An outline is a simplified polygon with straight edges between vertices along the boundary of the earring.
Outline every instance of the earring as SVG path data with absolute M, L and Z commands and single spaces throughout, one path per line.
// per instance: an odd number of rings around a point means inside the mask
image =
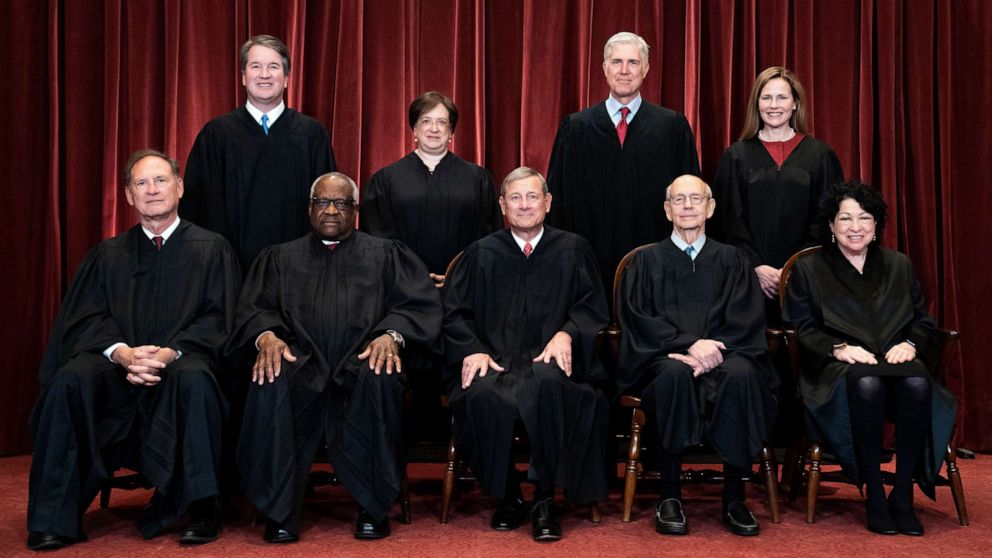
M 836 239 L 834 235 L 835 234 L 831 234 L 831 243 L 836 244 Z
M 877 235 L 873 235 L 873 239 L 872 240 L 873 242 L 877 241 Z

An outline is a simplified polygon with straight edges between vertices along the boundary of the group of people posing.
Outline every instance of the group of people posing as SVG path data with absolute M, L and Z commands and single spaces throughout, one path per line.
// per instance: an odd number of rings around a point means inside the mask
M 191 149 L 184 179 L 174 159 L 156 150 L 137 151 L 124 168 L 124 192 L 140 223 L 95 247 L 81 265 L 62 303 L 40 371 L 41 395 L 31 419 L 35 443 L 30 479 L 27 547 L 50 550 L 83 540 L 82 516 L 107 479 L 121 466 L 140 472 L 156 490 L 137 523 L 143 537 L 154 537 L 188 517 L 178 536 L 181 544 L 206 544 L 221 535 L 218 498 L 226 478 L 236 475 L 245 498 L 264 516 L 264 540 L 273 543 L 299 541 L 302 504 L 311 465 L 321 451 L 359 506 L 354 537 L 372 540 L 390 535 L 388 516 L 405 480 L 404 441 L 407 421 L 430 414 L 440 392 L 449 395 L 456 443 L 495 504 L 491 528 L 515 530 L 530 512 L 532 538 L 550 542 L 562 538 L 555 490 L 577 505 L 606 499 L 614 462 L 608 438 L 611 397 L 622 392 L 641 397 L 661 481 L 653 525 L 660 534 L 687 534 L 680 484 L 682 450 L 708 440 L 724 464 L 722 522 L 736 535 L 758 535 L 758 521 L 746 505 L 744 481 L 777 416 L 779 378 L 767 355 L 765 325 L 784 321 L 798 332 L 804 363 L 801 385 L 809 426 L 828 445 L 852 480 L 867 486 L 867 527 L 877 533 L 923 534 L 913 509 L 913 481 L 931 489 L 953 422 L 955 399 L 932 378 L 936 328 L 907 257 L 878 245 L 887 207 L 876 189 L 844 180 L 835 152 L 808 133 L 806 95 L 796 75 L 781 67 L 766 68 L 753 83 L 742 138 L 726 150 L 711 186 L 701 179 L 692 131 L 683 115 L 643 100 L 639 90 L 649 70 L 648 46 L 640 36 L 623 31 L 606 41 L 603 64 L 609 98 L 561 121 L 546 177 L 528 167 L 516 168 L 496 187 L 488 171 L 448 151 L 459 115 L 453 100 L 435 91 L 422 94 L 408 108 L 415 151 L 376 173 L 363 189 L 337 170 L 327 131 L 319 122 L 283 104 L 291 67 L 287 47 L 271 35 L 254 36 L 239 51 L 247 105 L 207 122 Z M 896 481 L 886 497 L 879 468 L 885 418 L 896 421 Z M 525 501 L 510 447 L 517 427 L 529 437 L 532 498 Z M 613 306 L 621 329 L 619 353 L 604 363 L 596 342 Z M 823 250 L 796 263 L 783 310 L 778 305 L 782 264 L 799 248 L 820 243 Z M 238 471 L 223 466 L 226 443 Z M 645 244 L 621 269 L 620 259 Z

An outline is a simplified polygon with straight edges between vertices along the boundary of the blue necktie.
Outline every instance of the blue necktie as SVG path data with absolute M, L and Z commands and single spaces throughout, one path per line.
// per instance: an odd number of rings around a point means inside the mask
M 689 259 L 693 259 L 692 257 L 695 251 L 695 250 L 694 246 L 690 245 L 683 251 L 691 258 Z
M 268 123 L 269 119 L 268 115 L 267 114 L 263 114 L 261 118 L 261 123 L 263 130 L 266 135 L 268 135 L 269 131 Z

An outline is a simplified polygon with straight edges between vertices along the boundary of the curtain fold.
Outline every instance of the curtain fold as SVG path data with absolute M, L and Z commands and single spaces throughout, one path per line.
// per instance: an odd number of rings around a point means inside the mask
M 960 441 L 974 449 L 992 449 L 992 380 L 983 372 L 992 350 L 984 340 L 984 297 L 992 265 L 977 246 L 991 235 L 992 190 L 986 184 L 992 161 L 980 135 L 991 126 L 992 4 L 978 0 L 834 0 L 627 1 L 543 2 L 536 0 L 200 0 L 95 1 L 91 2 L 13 0 L 0 4 L 0 18 L 8 21 L 13 64 L 11 90 L 19 105 L 8 116 L 8 204 L 0 204 L 6 271 L 0 281 L 9 302 L 0 327 L 0 373 L 8 390 L 8 403 L 0 408 L 0 454 L 28 451 L 27 416 L 37 394 L 36 370 L 62 292 L 86 252 L 99 241 L 128 228 L 136 219 L 122 196 L 120 170 L 130 152 L 145 147 L 164 149 L 183 165 L 197 133 L 206 121 L 244 103 L 237 49 L 249 35 L 268 32 L 288 42 L 294 58 L 286 103 L 322 121 L 331 133 L 339 168 L 364 185 L 375 171 L 414 149 L 405 109 L 415 95 L 433 88 L 453 96 L 461 115 L 451 148 L 462 157 L 489 168 L 497 182 L 517 164 L 545 170 L 557 127 L 563 116 L 603 100 L 608 92 L 601 68 L 602 45 L 611 34 L 624 29 L 642 34 L 652 47 L 643 98 L 685 113 L 694 130 L 705 179 L 711 179 L 722 151 L 738 137 L 753 76 L 768 65 L 785 65 L 797 73 L 806 85 L 814 134 L 836 149 L 846 173 L 880 187 L 891 207 L 884 243 L 910 254 L 940 324 L 962 330 L 962 348 L 947 381 L 961 401 Z

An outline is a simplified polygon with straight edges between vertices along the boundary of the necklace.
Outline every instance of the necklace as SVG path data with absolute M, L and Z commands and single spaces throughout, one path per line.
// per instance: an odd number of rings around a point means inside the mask
M 758 131 L 758 136 L 760 140 L 768 142 L 777 142 L 775 141 L 783 142 L 793 138 L 796 135 L 795 130 L 790 127 L 788 133 L 786 137 L 780 140 L 773 140 L 769 138 L 764 134 L 765 130 L 764 128 Z

